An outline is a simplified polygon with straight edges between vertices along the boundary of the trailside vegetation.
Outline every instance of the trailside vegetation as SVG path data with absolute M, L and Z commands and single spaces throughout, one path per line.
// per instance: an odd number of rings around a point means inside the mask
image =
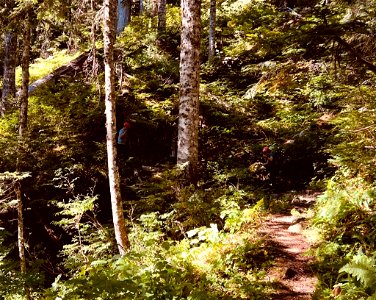
M 369 0 L 298 1 L 260 0 L 238 1 L 217 1 L 214 33 L 210 13 L 212 1 L 202 1 L 201 14 L 199 109 L 197 118 L 198 130 L 197 178 L 191 186 L 182 178 L 180 169 L 176 167 L 179 111 L 179 66 L 182 12 L 177 1 L 168 1 L 158 17 L 155 1 L 144 1 L 144 7 L 131 12 L 131 21 L 117 37 L 113 52 L 115 77 L 116 121 L 113 127 L 120 129 L 125 120 L 130 123 L 126 152 L 118 156 L 121 195 L 129 244 L 120 257 L 112 220 L 106 148 L 105 79 L 102 27 L 103 8 L 101 1 L 48 1 L 1 1 L 1 45 L 5 44 L 10 27 L 24 20 L 26 11 L 30 12 L 31 28 L 30 83 L 58 70 L 28 96 L 27 127 L 19 140 L 19 98 L 7 98 L 0 122 L 0 299 L 187 299 L 268 299 L 276 287 L 264 277 L 276 257 L 256 232 L 267 212 L 291 209 L 291 195 L 307 190 L 321 193 L 311 210 L 310 233 L 315 242 L 310 251 L 316 258 L 312 267 L 319 279 L 313 299 L 374 299 L 376 270 L 375 166 L 376 58 L 375 54 L 376 2 Z M 22 187 L 26 268 L 21 271 L 17 243 L 17 187 L 20 183 Z M 271 177 L 262 164 L 262 148 L 267 145 L 276 154 L 275 173 Z M 19 48 L 15 82 L 20 90 L 22 52 Z M 6 70 L 0 65 L 1 88 L 5 88 Z M 18 42 L 23 42 L 22 28 L 17 28 Z M 66 69 L 66 64 L 76 57 L 83 57 Z M 2 46 L 0 57 L 5 58 L 5 50 Z

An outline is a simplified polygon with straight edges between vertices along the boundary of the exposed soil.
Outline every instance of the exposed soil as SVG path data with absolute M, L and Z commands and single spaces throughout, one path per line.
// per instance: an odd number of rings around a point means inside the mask
M 288 300 L 297 299 L 311 299 L 314 292 L 317 280 L 310 266 L 314 258 L 307 255 L 306 252 L 310 247 L 310 243 L 304 233 L 304 228 L 307 221 L 305 213 L 307 208 L 315 199 L 317 194 L 294 196 L 293 204 L 295 209 L 302 213 L 298 216 L 294 216 L 289 213 L 283 214 L 284 213 L 271 214 L 260 229 L 260 233 L 264 235 L 268 252 L 276 258 L 273 265 L 269 270 L 265 280 L 272 283 L 275 288 L 275 292 L 271 295 L 271 299 L 284 299 Z

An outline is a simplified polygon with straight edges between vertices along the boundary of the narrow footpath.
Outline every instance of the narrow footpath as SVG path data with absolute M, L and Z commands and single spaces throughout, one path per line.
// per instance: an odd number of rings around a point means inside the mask
M 310 244 L 307 238 L 304 234 L 304 228 L 306 221 L 306 217 L 305 213 L 308 207 L 314 202 L 317 195 L 313 194 L 307 194 L 303 195 L 295 196 L 293 202 L 295 210 L 302 212 L 298 216 L 294 216 L 289 213 L 283 214 L 271 214 L 262 226 L 259 231 L 264 237 L 268 250 L 275 258 L 274 264 L 269 270 L 265 280 L 272 283 L 276 290 L 272 295 L 270 299 L 276 299 L 293 300 L 297 299 L 306 300 L 312 299 L 317 280 L 310 266 L 314 258 L 307 255 L 306 251 L 310 248 Z

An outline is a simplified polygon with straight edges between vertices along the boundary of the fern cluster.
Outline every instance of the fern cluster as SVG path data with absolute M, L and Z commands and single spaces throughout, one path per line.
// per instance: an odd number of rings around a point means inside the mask
M 354 299 L 355 295 L 359 300 L 363 299 L 366 300 L 376 300 L 376 288 L 375 284 L 376 280 L 376 261 L 375 256 L 376 252 L 373 253 L 373 255 L 366 255 L 360 251 L 352 257 L 351 261 L 342 267 L 339 272 L 344 274 L 348 274 L 345 283 L 341 284 L 341 286 L 344 292 L 342 297 L 339 299 Z

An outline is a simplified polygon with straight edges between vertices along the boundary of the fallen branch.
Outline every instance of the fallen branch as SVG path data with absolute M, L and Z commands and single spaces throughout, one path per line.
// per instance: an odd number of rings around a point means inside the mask
M 367 126 L 363 128 L 355 129 L 357 130 L 352 130 L 352 132 L 358 132 L 370 129 L 371 128 L 376 126 L 376 125 L 369 125 L 371 126 Z
M 78 57 L 73 60 L 66 65 L 60 67 L 44 77 L 37 80 L 32 83 L 28 88 L 28 93 L 30 94 L 36 90 L 39 86 L 43 85 L 56 78 L 68 73 L 79 70 L 87 59 L 89 54 L 89 51 L 82 54 Z M 21 90 L 19 90 L 16 95 L 19 96 L 21 92 Z
M 367 60 L 358 52 L 348 43 L 344 40 L 338 36 L 334 36 L 334 38 L 339 44 L 343 46 L 351 53 L 360 61 L 365 65 L 372 71 L 376 74 L 376 66 Z

